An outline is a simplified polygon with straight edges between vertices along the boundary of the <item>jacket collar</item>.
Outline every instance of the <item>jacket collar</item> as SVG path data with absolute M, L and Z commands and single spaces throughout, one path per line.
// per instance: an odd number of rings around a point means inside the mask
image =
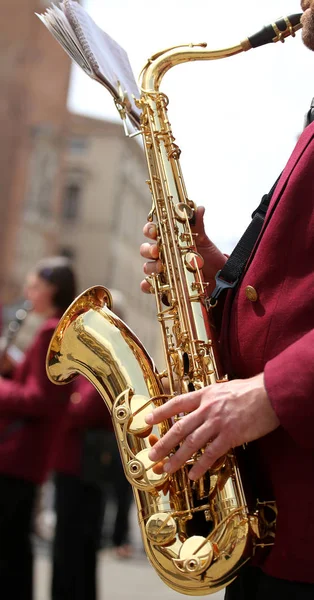
M 278 199 L 282 193 L 293 170 L 304 152 L 314 136 L 314 121 L 304 130 L 300 136 L 298 141 L 292 154 L 281 176 L 277 185 L 268 209 L 264 224 L 264 228 L 266 226 L 269 220 L 272 213 L 272 207 L 277 204 Z

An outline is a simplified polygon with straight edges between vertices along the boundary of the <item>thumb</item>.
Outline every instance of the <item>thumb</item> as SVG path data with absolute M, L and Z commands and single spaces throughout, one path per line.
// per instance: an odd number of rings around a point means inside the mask
M 201 246 L 206 245 L 210 242 L 205 232 L 204 221 L 205 207 L 203 206 L 198 206 L 196 211 L 195 218 L 195 223 L 192 228 L 193 233 L 197 233 L 198 235 L 196 242 L 197 246 Z

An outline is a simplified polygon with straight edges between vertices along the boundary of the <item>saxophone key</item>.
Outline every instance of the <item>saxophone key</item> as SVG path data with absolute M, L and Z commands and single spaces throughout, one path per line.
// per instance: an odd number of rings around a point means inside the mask
M 174 211 L 176 215 L 176 217 L 180 222 L 184 222 L 188 219 L 189 221 L 193 218 L 194 214 L 194 209 L 186 203 L 184 202 L 178 202 L 174 207 Z
M 185 265 L 188 270 L 189 271 L 194 273 L 199 271 L 199 270 L 203 268 L 204 264 L 204 260 L 202 256 L 198 253 L 193 251 L 188 251 L 190 252 L 185 253 L 184 259 Z
M 148 425 L 145 420 L 145 417 L 153 411 L 155 407 L 150 398 L 144 395 L 134 394 L 130 401 L 130 407 L 131 417 L 130 422 L 128 426 L 128 433 L 133 434 L 139 437 L 146 437 L 151 433 L 152 427 Z
M 143 488 L 159 490 L 162 489 L 166 481 L 169 477 L 169 475 L 163 471 L 161 473 L 159 468 L 160 462 L 154 462 L 149 459 L 148 454 L 151 448 L 144 448 L 136 454 L 135 459 L 134 459 L 128 463 L 128 471 L 133 480 L 132 484 L 139 487 Z M 140 468 L 136 469 L 134 468 L 140 464 Z
M 176 523 L 174 519 L 170 513 L 163 512 L 159 512 L 151 516 L 148 520 L 145 527 L 147 536 L 150 541 L 157 545 L 163 545 L 171 543 L 174 539 L 177 532 L 177 527 Z
M 188 575 L 192 576 L 199 575 L 207 569 L 213 560 L 214 553 L 212 544 L 207 539 L 202 536 L 194 535 L 186 540 L 182 545 L 180 552 L 179 559 L 174 559 L 173 561 L 178 570 Z

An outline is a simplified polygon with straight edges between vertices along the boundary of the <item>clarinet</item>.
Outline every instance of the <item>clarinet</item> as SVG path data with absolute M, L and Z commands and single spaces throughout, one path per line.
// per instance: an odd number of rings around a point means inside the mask
M 0 353 L 0 376 L 7 376 L 11 370 L 8 357 L 8 352 L 20 330 L 25 321 L 28 314 L 32 308 L 31 301 L 25 300 L 21 306 L 17 309 L 13 318 L 9 323 L 5 335 L 1 341 L 2 343 Z

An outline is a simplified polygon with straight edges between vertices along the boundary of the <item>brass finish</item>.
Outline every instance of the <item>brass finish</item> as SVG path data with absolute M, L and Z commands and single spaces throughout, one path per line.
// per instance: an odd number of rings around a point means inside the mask
M 256 302 L 258 299 L 258 294 L 256 290 L 253 286 L 250 285 L 245 288 L 245 294 L 247 299 L 252 302 Z
M 157 513 L 151 516 L 148 520 L 146 524 L 146 533 L 148 538 L 154 543 L 160 545 L 164 545 L 170 542 L 174 541 L 176 534 L 177 530 L 176 523 L 169 513 L 163 512 L 165 513 Z
M 244 39 L 241 43 L 241 45 L 243 49 L 244 52 L 248 51 L 252 49 L 252 47 L 248 38 Z
M 207 595 L 224 587 L 234 579 L 239 569 L 251 556 L 261 530 L 258 526 L 258 511 L 251 514 L 248 508 L 235 455 L 232 451 L 215 463 L 212 469 L 196 482 L 191 482 L 188 477 L 189 469 L 204 451 L 199 452 L 174 474 L 169 475 L 148 458 L 149 449 L 172 425 L 171 419 L 150 429 L 145 422 L 145 414 L 179 392 L 183 393 L 228 380 L 220 363 L 215 331 L 211 324 L 211 311 L 206 304 L 206 285 L 201 272 L 202 258 L 197 254 L 190 224 L 196 206 L 187 196 L 179 161 L 180 150 L 175 143 L 167 113 L 168 97 L 158 90 L 163 76 L 172 66 L 192 60 L 217 60 L 248 50 L 249 40 L 240 45 L 217 51 L 206 50 L 205 45 L 176 47 L 156 54 L 147 63 L 142 72 L 141 97 L 137 102 L 142 111 L 141 128 L 148 167 L 152 204 L 148 220 L 155 220 L 163 272 L 149 278 L 156 302 L 167 368 L 158 374 L 150 357 L 136 336 L 111 310 L 111 298 L 107 290 L 100 286 L 87 290 L 69 308 L 59 323 L 49 348 L 47 359 L 47 370 L 50 380 L 58 384 L 68 383 L 78 374 L 84 375 L 101 394 L 111 415 L 126 476 L 133 488 L 144 545 L 148 558 L 164 582 L 178 592 L 190 595 Z M 162 377 L 167 377 L 167 392 L 162 387 Z M 262 536 L 268 536 L 264 518 Z

